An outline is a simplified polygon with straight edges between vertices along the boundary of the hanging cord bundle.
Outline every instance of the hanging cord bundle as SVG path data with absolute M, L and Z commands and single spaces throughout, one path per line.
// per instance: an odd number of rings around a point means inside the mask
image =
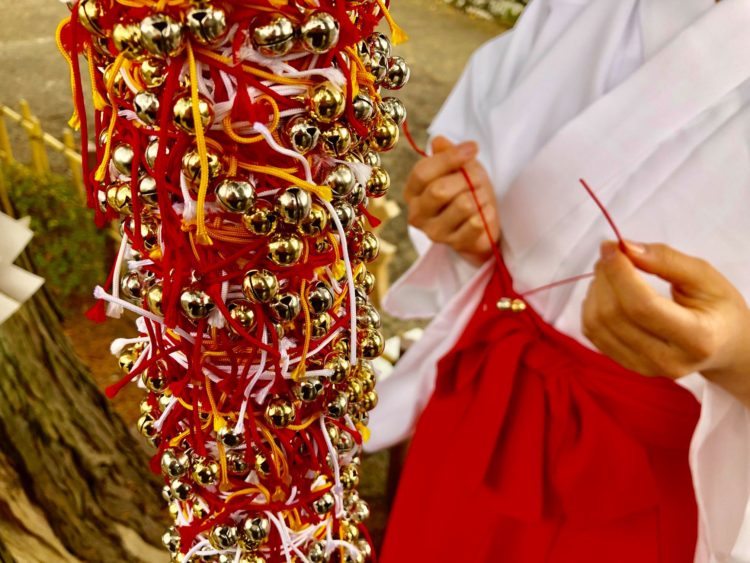
M 391 27 L 394 38 L 404 37 L 382 0 L 355 2 L 339 0 L 78 0 L 58 31 L 58 42 L 71 68 L 76 124 L 87 127 L 79 56 L 84 56 L 91 81 L 97 163 L 85 176 L 89 202 L 99 225 L 118 220 L 124 237 L 109 282 L 94 293 L 113 317 L 125 310 L 137 313 L 138 338 L 112 343 L 124 377 L 107 391 L 111 397 L 131 381 L 145 389 L 138 429 L 156 449 L 151 467 L 164 477 L 164 495 L 175 523 L 162 538 L 174 561 L 303 562 L 375 560 L 365 523 L 370 509 L 357 493 L 361 447 L 369 412 L 378 403 L 372 361 L 383 352 L 379 315 L 369 301 L 375 278 L 366 266 L 378 256 L 379 241 L 370 230 L 368 200 L 386 195 L 390 181 L 378 154 L 395 146 L 406 113 L 401 101 L 384 93 L 405 86 L 410 74 L 404 59 L 392 55 L 390 39 L 374 30 L 383 18 Z

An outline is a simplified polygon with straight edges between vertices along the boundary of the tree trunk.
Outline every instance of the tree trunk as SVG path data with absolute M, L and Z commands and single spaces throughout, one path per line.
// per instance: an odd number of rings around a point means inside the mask
M 143 444 L 131 434 L 92 380 L 86 368 L 76 356 L 62 330 L 59 316 L 43 288 L 15 315 L 0 327 L 0 561 L 63 563 L 77 561 L 96 563 L 168 561 L 167 553 L 156 546 L 166 525 L 166 512 L 159 496 L 160 485 L 148 469 L 148 455 Z M 26 269 L 33 270 L 26 254 L 17 263 Z

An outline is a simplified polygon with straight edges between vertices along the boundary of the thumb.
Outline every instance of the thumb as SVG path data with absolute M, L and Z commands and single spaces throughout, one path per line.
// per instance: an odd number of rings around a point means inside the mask
M 669 246 L 662 244 L 650 244 L 626 242 L 625 246 L 627 255 L 636 267 L 644 272 L 652 274 L 668 282 L 683 293 L 697 295 L 713 295 L 718 294 L 717 290 L 724 286 L 724 278 L 712 266 L 702 259 L 682 253 Z
M 432 141 L 431 145 L 433 154 L 441 153 L 455 146 L 450 140 L 443 136 L 436 136 Z

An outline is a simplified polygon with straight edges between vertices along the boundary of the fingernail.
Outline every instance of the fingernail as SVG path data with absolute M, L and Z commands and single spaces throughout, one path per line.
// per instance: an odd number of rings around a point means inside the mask
M 639 255 L 645 254 L 648 248 L 643 244 L 635 242 L 629 241 L 625 241 L 625 246 L 628 252 L 632 254 Z
M 617 249 L 617 244 L 609 241 L 608 241 L 601 244 L 600 252 L 602 260 L 607 261 L 612 259 L 616 255 Z
M 460 157 L 468 159 L 468 158 L 474 157 L 478 150 L 478 147 L 476 143 L 472 142 L 466 142 L 459 145 L 457 149 Z

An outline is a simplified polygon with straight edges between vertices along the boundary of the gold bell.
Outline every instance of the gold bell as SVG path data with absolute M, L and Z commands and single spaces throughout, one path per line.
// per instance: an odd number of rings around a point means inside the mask
M 249 301 L 234 301 L 227 306 L 230 314 L 231 319 L 235 321 L 247 332 L 251 331 L 255 328 L 257 323 L 255 310 Z
M 280 397 L 272 398 L 267 406 L 265 412 L 265 419 L 270 425 L 276 428 L 283 428 L 292 423 L 296 415 L 296 412 L 293 404 L 289 401 Z
M 282 56 L 288 53 L 294 45 L 295 33 L 294 25 L 290 19 L 280 14 L 264 14 L 257 17 L 252 23 L 252 42 L 255 49 L 265 56 L 272 57 Z
M 133 108 L 136 114 L 144 124 L 150 126 L 155 124 L 158 118 L 160 105 L 158 97 L 153 92 L 147 91 L 141 91 L 136 94 L 133 99 Z
M 166 78 L 166 69 L 164 63 L 158 59 L 152 58 L 147 58 L 143 60 L 138 68 L 139 75 L 145 87 L 149 89 L 153 89 L 162 86 Z
M 243 292 L 249 301 L 256 303 L 268 303 L 275 297 L 279 290 L 279 284 L 275 275 L 271 272 L 267 270 L 249 270 L 243 280 Z
M 308 192 L 296 186 L 292 186 L 283 191 L 279 196 L 276 203 L 276 211 L 281 220 L 287 223 L 296 224 L 300 223 L 308 217 L 311 211 L 312 205 L 312 198 Z
M 285 235 L 278 234 L 273 237 L 268 245 L 268 256 L 271 261 L 277 265 L 287 267 L 292 266 L 298 262 L 302 256 L 304 249 L 304 242 L 298 236 L 293 234 Z
M 391 184 L 390 175 L 383 167 L 373 167 L 367 183 L 367 195 L 374 198 L 385 196 Z
M 314 88 L 310 96 L 312 107 L 312 113 L 320 122 L 328 124 L 333 122 L 343 115 L 346 105 L 346 96 L 341 90 L 329 82 L 323 82 Z
M 198 184 L 200 182 L 202 171 L 201 172 L 200 156 L 197 150 L 194 149 L 186 152 L 183 156 L 181 163 L 181 169 L 187 179 L 194 184 Z M 219 177 L 223 172 L 224 165 L 220 156 L 214 151 L 209 148 L 207 151 L 208 169 L 209 180 L 213 180 Z
M 299 223 L 297 229 L 300 234 L 310 237 L 317 237 L 324 233 L 328 226 L 328 212 L 321 206 L 314 203 L 311 207 L 309 215 Z
M 330 156 L 343 156 L 348 152 L 352 144 L 352 135 L 348 128 L 340 124 L 337 124 L 322 132 L 322 148 L 325 153 Z
M 146 294 L 146 300 L 149 310 L 156 315 L 163 316 L 162 302 L 163 298 L 163 289 L 161 283 L 156 283 L 149 288 Z
M 320 54 L 327 52 L 336 45 L 339 39 L 339 23 L 332 15 L 326 12 L 313 12 L 307 16 L 300 28 L 300 38 L 305 49 L 313 53 Z
M 78 19 L 80 23 L 86 30 L 95 35 L 102 36 L 106 35 L 101 27 L 100 20 L 103 15 L 103 10 L 101 5 L 95 0 L 81 0 L 78 6 Z
M 292 148 L 301 154 L 305 154 L 314 149 L 318 142 L 320 137 L 320 130 L 315 121 L 307 117 L 297 117 L 290 120 L 286 125 L 284 130 L 287 139 Z
M 120 22 L 113 27 L 111 38 L 114 45 L 118 52 L 122 53 L 126 58 L 133 59 L 137 59 L 143 56 L 142 39 L 140 26 L 135 23 L 124 24 Z
M 173 119 L 175 124 L 184 131 L 190 134 L 194 134 L 196 125 L 193 114 L 192 98 L 186 95 L 179 98 L 174 102 L 173 109 Z M 209 127 L 213 119 L 213 110 L 209 102 L 201 97 L 198 102 L 198 106 L 201 123 L 204 130 Z
M 503 297 L 498 301 L 496 305 L 499 310 L 504 311 L 508 311 L 516 313 L 525 311 L 527 307 L 526 303 L 523 300 L 515 298 Z
M 134 152 L 131 146 L 125 143 L 121 143 L 116 145 L 112 152 L 111 161 L 117 171 L 126 176 L 130 176 L 132 164 L 134 157 Z
M 186 24 L 192 36 L 200 43 L 205 45 L 210 44 L 223 36 L 227 30 L 226 13 L 223 9 L 207 5 L 193 7 L 186 13 Z
M 246 229 L 256 236 L 268 236 L 275 232 L 278 222 L 278 217 L 273 211 L 269 205 L 256 205 L 254 209 L 248 212 L 242 216 L 242 222 Z
M 398 142 L 400 133 L 397 123 L 388 116 L 383 116 L 381 120 L 372 132 L 370 139 L 370 147 L 374 150 L 381 152 L 387 151 L 393 148 Z
M 357 249 L 357 256 L 363 261 L 367 263 L 374 261 L 378 256 L 380 248 L 380 242 L 376 235 L 368 231 L 363 236 Z
M 270 310 L 273 318 L 280 322 L 289 322 L 295 319 L 299 314 L 301 310 L 301 304 L 299 296 L 290 292 L 277 294 L 269 304 Z
M 176 55 L 183 49 L 184 45 L 182 25 L 167 15 L 163 14 L 154 14 L 143 19 L 140 24 L 141 40 L 145 48 L 153 55 L 161 57 L 172 57 Z
M 220 469 L 219 465 L 216 461 L 211 460 L 197 463 L 193 466 L 192 476 L 193 481 L 202 486 L 206 487 L 214 485 L 218 480 Z

